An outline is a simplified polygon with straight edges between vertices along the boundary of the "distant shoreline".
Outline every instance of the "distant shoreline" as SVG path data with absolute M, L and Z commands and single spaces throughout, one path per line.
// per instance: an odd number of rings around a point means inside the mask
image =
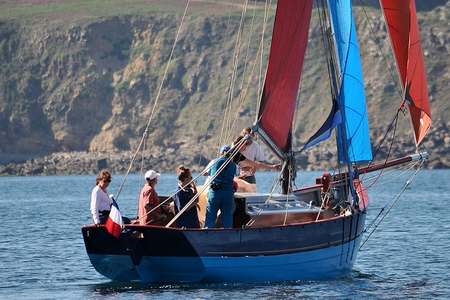
M 11 162 L 0 164 L 0 176 L 20 176 L 51 175 L 91 175 L 96 173 L 101 169 L 108 169 L 114 173 L 119 174 L 125 174 L 129 167 L 132 156 L 131 150 L 123 152 L 110 153 L 76 152 L 60 152 L 32 158 L 25 161 L 15 162 Z M 144 158 L 144 164 L 142 164 L 142 156 L 138 155 L 130 171 L 132 173 L 139 173 L 141 168 L 146 169 L 150 168 L 158 170 L 160 172 L 174 172 L 177 166 L 182 164 L 187 166 L 196 172 L 202 171 L 213 157 L 208 158 L 207 155 L 187 153 L 183 154 L 173 149 L 168 149 L 165 151 L 157 151 Z M 320 157 L 319 150 L 318 154 L 310 153 L 297 160 L 298 170 L 313 171 L 318 171 L 330 169 L 330 160 L 324 157 Z M 450 169 L 450 164 L 445 156 L 439 156 L 431 154 L 430 158 L 424 163 L 424 169 Z M 270 157 L 268 161 L 275 161 L 274 157 Z M 378 160 L 382 160 L 383 156 L 381 154 Z

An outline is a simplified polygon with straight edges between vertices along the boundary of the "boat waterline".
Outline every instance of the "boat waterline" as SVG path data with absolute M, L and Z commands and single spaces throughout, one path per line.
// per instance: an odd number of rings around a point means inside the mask
M 342 277 L 349 274 L 354 264 L 361 237 L 352 240 L 352 241 L 336 246 L 290 254 L 266 256 L 252 256 L 238 257 L 216 256 L 190 257 L 144 256 L 138 265 L 134 265 L 131 257 L 126 255 L 114 255 L 88 254 L 91 262 L 98 272 L 107 277 L 116 281 L 138 281 L 151 283 L 196 282 L 263 282 L 272 281 L 328 279 Z

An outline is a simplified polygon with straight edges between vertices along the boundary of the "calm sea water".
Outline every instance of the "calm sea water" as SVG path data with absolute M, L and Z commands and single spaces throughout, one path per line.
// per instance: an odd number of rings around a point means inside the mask
M 85 250 L 80 230 L 81 225 L 90 223 L 89 203 L 90 191 L 95 180 L 95 176 L 6 177 L 0 177 L 0 207 L 2 232 L 0 236 L 0 299 L 141 299 L 145 298 L 166 299 L 235 299 L 260 298 L 264 299 L 307 298 L 370 298 L 387 299 L 398 298 L 411 299 L 450 298 L 450 185 L 450 170 L 436 171 L 423 171 L 418 174 L 376 232 L 372 236 L 358 254 L 357 262 L 351 275 L 345 278 L 327 281 L 290 282 L 258 284 L 173 285 L 159 286 L 120 284 L 113 283 L 96 272 L 90 263 Z M 386 175 L 370 188 L 371 204 L 368 223 L 377 215 L 380 209 L 390 203 L 411 173 L 394 172 Z M 137 196 L 142 181 L 140 176 L 132 175 L 127 178 L 125 187 L 118 200 L 123 213 L 128 216 L 136 216 Z M 170 194 L 176 187 L 175 175 L 165 173 L 157 189 L 160 194 Z M 273 182 L 274 174 L 262 173 L 257 176 L 259 191 L 267 191 Z M 320 173 L 299 173 L 298 184 L 304 185 L 312 182 L 312 177 Z M 114 177 L 109 192 L 116 193 L 122 177 L 118 175 Z

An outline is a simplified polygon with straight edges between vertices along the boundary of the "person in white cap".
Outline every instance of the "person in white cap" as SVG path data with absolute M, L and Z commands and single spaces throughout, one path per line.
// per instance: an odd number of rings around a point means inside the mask
M 160 174 L 153 170 L 150 170 L 145 173 L 144 177 L 146 182 L 144 186 L 141 190 L 139 197 L 138 219 L 140 225 L 147 225 L 151 224 L 162 225 L 163 217 L 161 207 L 159 207 L 150 213 L 150 211 L 160 204 L 157 193 L 155 187 L 160 177 Z

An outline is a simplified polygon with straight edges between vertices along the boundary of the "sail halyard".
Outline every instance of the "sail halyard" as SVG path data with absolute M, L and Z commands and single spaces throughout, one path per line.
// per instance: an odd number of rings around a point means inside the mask
M 424 62 L 423 53 L 420 40 L 420 34 L 418 26 L 415 3 L 414 0 L 397 1 L 389 0 L 380 0 L 380 4 L 382 8 L 390 37 L 392 48 L 396 59 L 398 72 L 401 80 L 404 97 L 403 99 L 408 104 L 416 145 L 419 145 L 429 130 L 432 122 L 428 95 L 428 87 Z
M 307 45 L 310 20 L 312 11 L 312 0 L 299 1 L 283 0 L 279 0 L 277 6 L 268 66 L 255 129 L 269 146 L 281 159 L 285 160 L 287 155 L 291 152 L 291 148 L 292 124 L 296 107 L 296 102 L 303 63 Z

